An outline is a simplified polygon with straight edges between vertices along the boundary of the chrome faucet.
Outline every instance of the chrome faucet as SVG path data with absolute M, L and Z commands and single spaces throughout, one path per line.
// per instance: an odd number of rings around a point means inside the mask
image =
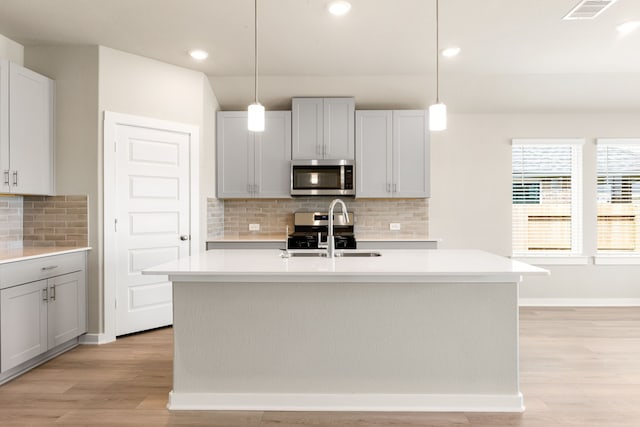
M 340 199 L 334 199 L 331 203 L 329 207 L 328 221 L 327 250 L 327 257 L 331 258 L 335 257 L 335 248 L 334 225 L 334 221 L 333 217 L 336 204 L 341 204 L 342 213 L 345 223 L 349 221 L 349 217 L 347 211 L 345 203 Z

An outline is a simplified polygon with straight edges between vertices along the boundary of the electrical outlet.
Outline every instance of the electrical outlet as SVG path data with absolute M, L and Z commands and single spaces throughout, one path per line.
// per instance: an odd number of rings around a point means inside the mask
M 390 223 L 389 228 L 392 231 L 397 231 L 401 230 L 401 224 L 399 223 Z
M 260 224 L 249 224 L 249 231 L 260 231 Z

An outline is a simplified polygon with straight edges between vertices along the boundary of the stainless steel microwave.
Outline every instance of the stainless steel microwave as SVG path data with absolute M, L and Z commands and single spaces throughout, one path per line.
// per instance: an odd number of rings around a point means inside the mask
M 308 195 L 355 195 L 355 162 L 351 160 L 294 160 L 291 164 L 291 195 L 295 196 Z

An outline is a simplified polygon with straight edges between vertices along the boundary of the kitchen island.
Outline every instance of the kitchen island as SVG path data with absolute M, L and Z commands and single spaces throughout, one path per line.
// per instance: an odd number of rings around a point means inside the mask
M 546 270 L 477 250 L 380 250 L 381 256 L 327 258 L 314 256 L 283 258 L 279 250 L 235 250 L 213 250 L 146 270 L 142 273 L 168 275 L 174 286 L 174 364 L 173 389 L 169 398 L 169 409 L 238 410 L 374 410 L 397 411 L 522 411 L 524 407 L 518 379 L 518 285 L 524 275 L 549 274 Z

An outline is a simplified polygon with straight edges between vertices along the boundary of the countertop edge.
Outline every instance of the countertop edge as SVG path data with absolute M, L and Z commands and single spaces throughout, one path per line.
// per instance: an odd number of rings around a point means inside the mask
M 8 255 L 10 258 L 0 259 L 0 265 L 9 263 L 22 261 L 46 257 L 51 256 L 60 255 L 91 250 L 93 247 L 88 247 L 60 248 L 49 248 L 52 250 L 41 253 L 29 255 L 16 256 Z M 17 251 L 20 249 L 9 249 L 5 251 Z M 32 248 L 25 248 L 28 249 L 34 249 Z M 0 254 L 3 252 L 0 250 Z

